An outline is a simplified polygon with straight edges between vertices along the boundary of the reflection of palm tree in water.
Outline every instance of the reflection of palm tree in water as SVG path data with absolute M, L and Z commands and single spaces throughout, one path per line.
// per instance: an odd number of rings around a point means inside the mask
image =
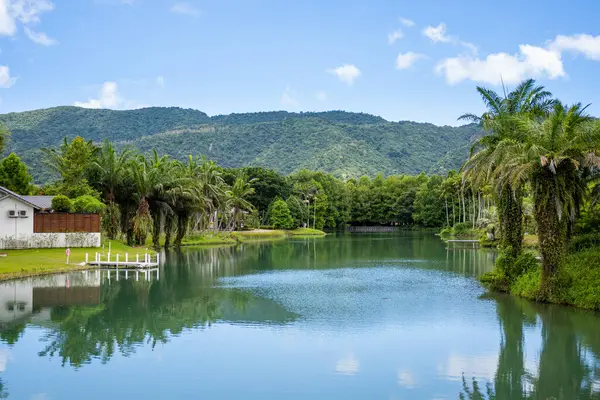
M 495 381 L 484 388 L 474 379 L 471 386 L 463 378 L 463 388 L 458 397 L 462 400 L 518 400 L 522 399 L 541 400 L 583 400 L 600 399 L 600 394 L 593 388 L 593 376 L 598 374 L 597 367 L 593 368 L 587 365 L 578 339 L 577 330 L 572 321 L 576 311 L 569 308 L 534 304 L 511 296 L 496 295 L 498 316 L 503 332 Z M 538 315 L 542 320 L 542 346 L 537 377 L 533 377 L 526 373 L 524 366 L 524 345 L 523 325 L 528 322 L 533 322 Z M 526 390 L 525 385 L 529 382 L 531 390 Z

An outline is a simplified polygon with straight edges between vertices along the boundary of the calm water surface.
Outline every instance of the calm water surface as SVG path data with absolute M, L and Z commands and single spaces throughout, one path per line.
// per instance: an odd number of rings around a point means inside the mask
M 355 235 L 246 245 L 231 248 L 193 249 L 165 254 L 165 265 L 150 274 L 116 273 L 89 271 L 0 284 L 0 398 L 21 399 L 430 399 L 483 398 L 470 394 L 475 384 L 487 399 L 488 389 L 498 399 L 600 399 L 600 316 L 567 308 L 544 306 L 505 296 L 487 295 L 474 278 L 492 268 L 495 252 L 470 249 L 449 249 L 434 235 Z

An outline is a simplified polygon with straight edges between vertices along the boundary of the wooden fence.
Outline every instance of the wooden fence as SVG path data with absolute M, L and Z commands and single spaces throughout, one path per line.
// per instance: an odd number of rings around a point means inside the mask
M 63 213 L 36 213 L 34 216 L 34 233 L 55 233 L 78 232 L 100 232 L 100 218 L 99 214 L 85 214 Z

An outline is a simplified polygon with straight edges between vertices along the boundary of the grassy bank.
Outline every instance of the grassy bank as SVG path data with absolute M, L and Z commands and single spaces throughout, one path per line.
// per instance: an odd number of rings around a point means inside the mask
M 0 281 L 25 277 L 72 271 L 77 270 L 86 269 L 82 264 L 85 260 L 85 254 L 89 253 L 91 259 L 93 259 L 95 252 L 101 252 L 103 248 L 72 248 L 68 265 L 66 262 L 65 248 L 56 248 L 54 249 L 4 250 L 0 251 L 8 256 L 0 258 Z M 116 241 L 111 241 L 111 255 L 119 255 L 123 259 L 125 253 L 129 253 L 130 257 L 137 254 L 154 253 L 154 251 L 144 248 L 132 248 Z M 108 242 L 106 242 L 104 252 L 108 252 Z
M 600 245 L 585 247 L 580 250 L 574 250 L 562 261 L 556 284 L 557 289 L 552 293 L 548 301 L 555 304 L 568 305 L 586 309 L 600 311 Z M 507 292 L 517 296 L 536 301 L 540 299 L 541 267 L 532 252 L 526 252 L 515 260 L 503 254 L 499 258 L 495 270 L 481 277 L 481 282 L 487 287 L 492 290 Z M 518 276 L 511 281 L 506 275 Z
M 261 229 L 246 231 L 238 231 L 231 234 L 232 237 L 239 242 L 242 242 L 254 240 L 270 240 L 283 239 L 291 237 L 322 236 L 326 235 L 324 232 L 316 229 L 308 228 L 299 228 L 293 230 Z

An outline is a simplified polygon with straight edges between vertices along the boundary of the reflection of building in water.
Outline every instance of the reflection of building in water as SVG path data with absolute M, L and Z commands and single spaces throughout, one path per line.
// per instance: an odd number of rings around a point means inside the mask
M 53 275 L 3 283 L 0 284 L 0 329 L 14 323 L 18 323 L 28 318 L 35 312 L 46 307 L 78 305 L 95 305 L 100 303 L 100 274 L 82 272 L 69 274 Z

